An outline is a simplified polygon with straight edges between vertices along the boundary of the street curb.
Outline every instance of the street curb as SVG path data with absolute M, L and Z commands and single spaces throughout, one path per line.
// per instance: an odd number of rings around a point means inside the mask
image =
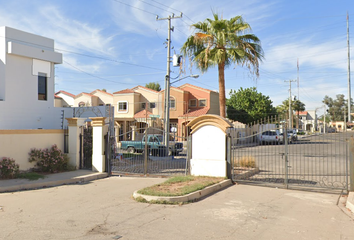
M 75 177 L 68 179 L 56 180 L 45 182 L 33 183 L 29 183 L 11 186 L 0 187 L 0 193 L 11 192 L 26 190 L 30 190 L 49 187 L 53 187 L 55 186 L 73 184 L 86 182 L 90 182 L 90 181 L 104 178 L 108 177 L 108 173 L 93 173 L 95 174 L 90 174 L 88 175 Z
M 157 201 L 173 203 L 179 203 L 184 202 L 182 203 L 191 202 L 197 200 L 208 195 L 210 195 L 214 193 L 232 185 L 232 182 L 230 178 L 219 183 L 209 186 L 204 189 L 195 192 L 182 196 L 167 197 L 153 196 L 145 195 L 137 193 L 139 191 L 138 190 L 133 193 L 133 198 L 135 199 L 139 197 L 143 198 L 144 199 L 149 202 L 152 201 Z
M 346 208 L 347 208 L 352 212 L 354 213 L 354 192 L 349 192 L 346 203 Z

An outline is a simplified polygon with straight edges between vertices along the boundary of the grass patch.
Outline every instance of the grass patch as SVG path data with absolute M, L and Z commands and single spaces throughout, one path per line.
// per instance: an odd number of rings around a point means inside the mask
M 138 193 L 141 194 L 153 196 L 181 196 L 186 195 L 193 192 L 204 189 L 204 188 L 222 181 L 226 179 L 224 178 L 192 176 L 176 176 L 178 177 L 173 177 L 169 179 L 163 183 L 159 184 L 139 190 Z
M 244 156 L 239 159 L 234 160 L 234 166 L 239 167 L 252 168 L 256 168 L 256 161 L 254 157 L 252 156 Z
M 19 178 L 31 180 L 34 181 L 32 180 L 37 180 L 41 178 L 41 179 L 45 178 L 45 176 L 41 174 L 34 172 L 29 172 L 25 173 L 18 173 L 20 174 L 16 175 L 16 178 Z

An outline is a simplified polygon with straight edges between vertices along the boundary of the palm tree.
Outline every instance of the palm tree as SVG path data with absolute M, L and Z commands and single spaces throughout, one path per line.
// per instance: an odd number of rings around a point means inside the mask
M 251 29 L 250 25 L 248 23 L 244 22 L 241 16 L 234 17 L 229 20 L 220 19 L 217 13 L 213 13 L 214 19 L 207 19 L 203 22 L 199 22 L 192 25 L 197 32 L 193 35 L 189 37 L 182 47 L 182 52 L 184 56 L 189 56 L 193 62 L 197 63 L 197 67 L 203 72 L 205 72 L 211 67 L 218 66 L 219 95 L 220 109 L 220 116 L 225 117 L 225 107 L 226 103 L 225 94 L 225 77 L 224 72 L 226 67 L 230 66 L 233 63 L 237 65 L 247 66 L 251 72 L 259 76 L 259 63 L 263 58 L 263 51 L 260 45 L 260 41 L 257 36 L 249 33 Z

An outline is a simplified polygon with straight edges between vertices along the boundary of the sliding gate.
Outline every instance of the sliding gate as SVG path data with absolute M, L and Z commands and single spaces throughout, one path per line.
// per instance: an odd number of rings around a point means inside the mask
M 230 143 L 231 174 L 234 181 L 238 182 L 267 185 L 277 187 L 318 189 L 334 191 L 348 190 L 350 145 L 349 140 L 354 134 L 350 132 L 332 133 L 317 133 L 301 135 L 297 135 L 297 139 L 287 140 L 278 143 L 275 141 L 266 143 L 261 141 L 265 130 L 241 138 L 236 134 L 231 134 Z M 284 132 L 282 128 L 276 127 L 273 130 Z M 287 135 L 282 135 L 287 139 Z

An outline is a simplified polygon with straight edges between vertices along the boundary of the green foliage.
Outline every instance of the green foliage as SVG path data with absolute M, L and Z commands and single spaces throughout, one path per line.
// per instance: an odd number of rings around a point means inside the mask
M 16 176 L 19 172 L 19 165 L 15 163 L 15 160 L 11 158 L 6 157 L 2 157 L 0 161 L 0 178 L 12 178 Z
M 161 91 L 161 88 L 159 83 L 149 82 L 151 83 L 148 83 L 144 86 L 147 88 L 157 91 Z
M 41 174 L 34 172 L 27 172 L 25 173 L 20 173 L 15 177 L 18 178 L 27 179 L 33 181 L 33 180 L 37 180 L 41 178 L 43 178 L 41 179 L 45 178 L 45 176 Z
M 344 120 L 344 116 L 347 111 L 347 100 L 343 97 L 346 97 L 342 94 L 338 94 L 337 96 L 336 94 L 336 99 L 332 99 L 332 98 L 326 95 L 323 100 L 322 102 L 327 105 L 328 109 L 328 114 L 330 115 L 330 119 L 333 121 L 342 121 Z
M 54 144 L 50 149 L 37 149 L 35 148 L 31 149 L 30 153 L 29 162 L 36 162 L 35 166 L 39 172 L 58 172 L 68 170 L 69 168 L 68 164 L 69 160 L 68 156 L 65 154 Z
M 240 16 L 236 16 L 228 20 L 221 17 L 217 14 L 213 13 L 213 19 L 207 19 L 203 22 L 199 22 L 192 25 L 196 33 L 188 38 L 183 45 L 181 50 L 184 56 L 188 56 L 196 65 L 202 72 L 206 72 L 209 68 L 217 66 L 219 72 L 218 76 L 219 88 L 220 112 L 220 116 L 225 117 L 226 98 L 225 95 L 225 78 L 224 74 L 225 68 L 233 64 L 245 66 L 253 73 L 259 76 L 259 63 L 263 58 L 263 50 L 261 46 L 259 38 L 255 35 L 250 33 L 251 29 L 250 25 Z
M 282 105 L 277 106 L 276 109 L 278 114 L 282 116 L 287 116 L 287 115 L 289 112 L 289 98 L 282 102 Z M 296 112 L 299 111 L 304 111 L 305 109 L 305 104 L 303 103 L 299 100 L 291 100 L 291 106 L 292 110 Z
M 241 88 L 237 91 L 231 89 L 230 97 L 227 101 L 227 114 L 228 118 L 237 121 L 247 124 L 256 121 L 263 119 L 266 117 L 276 115 L 276 109 L 273 107 L 272 102 L 269 97 L 257 92 L 256 87 L 245 89 Z

